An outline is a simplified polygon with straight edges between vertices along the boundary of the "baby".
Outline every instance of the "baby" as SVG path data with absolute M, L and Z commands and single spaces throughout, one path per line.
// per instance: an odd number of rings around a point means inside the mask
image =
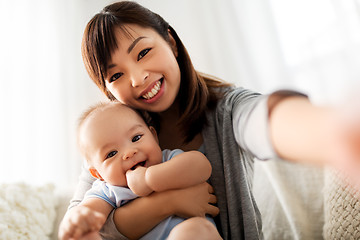
M 78 141 L 80 150 L 87 162 L 89 171 L 97 180 L 86 194 L 84 200 L 77 206 L 68 211 L 60 225 L 59 234 L 59 239 L 77 239 L 86 238 L 101 239 L 98 233 L 112 210 L 121 206 L 138 197 L 146 196 L 154 192 L 185 188 L 203 183 L 211 176 L 211 166 L 208 160 L 201 152 L 195 151 L 184 152 L 178 149 L 161 151 L 155 129 L 147 124 L 141 114 L 130 108 L 118 102 L 100 103 L 86 111 L 80 119 L 78 131 Z M 140 239 L 221 239 L 212 218 L 197 217 L 186 219 L 175 216 L 171 216 L 155 226 L 149 226 L 149 232 Z

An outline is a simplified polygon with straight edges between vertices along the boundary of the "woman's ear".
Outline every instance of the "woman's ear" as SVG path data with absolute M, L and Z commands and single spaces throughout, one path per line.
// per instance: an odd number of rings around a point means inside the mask
M 157 142 L 159 142 L 158 138 L 157 133 L 154 127 L 150 126 L 149 127 L 150 130 Z
M 176 57 L 178 57 L 178 51 L 176 42 L 171 33 L 170 29 L 168 29 L 169 40 L 170 46 L 172 49 L 175 56 Z
M 90 167 L 89 170 L 90 173 L 93 177 L 103 181 L 103 179 L 96 169 L 92 167 Z

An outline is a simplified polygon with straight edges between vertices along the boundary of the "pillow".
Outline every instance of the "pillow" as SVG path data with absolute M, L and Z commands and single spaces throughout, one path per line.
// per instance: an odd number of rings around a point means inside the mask
M 0 184 L 0 239 L 7 240 L 20 239 L 18 240 L 39 239 L 49 239 L 54 227 L 54 222 L 56 215 L 56 198 L 54 192 L 54 187 L 52 184 L 48 184 L 41 186 L 36 186 L 23 183 L 7 183 L 5 184 Z
M 325 223 L 323 230 L 324 239 L 360 239 L 360 199 L 359 192 L 347 183 L 346 177 L 342 174 L 333 170 L 327 169 L 325 177 L 324 195 Z

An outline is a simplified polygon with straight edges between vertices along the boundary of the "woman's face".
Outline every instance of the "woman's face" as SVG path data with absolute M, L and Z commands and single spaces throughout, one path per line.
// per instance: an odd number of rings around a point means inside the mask
M 149 28 L 143 28 L 137 25 L 130 24 L 125 27 L 129 31 L 130 35 L 126 35 L 120 30 L 116 33 L 118 48 L 114 51 L 108 64 L 108 73 L 106 77 L 106 87 L 118 101 L 122 103 L 138 109 L 141 109 L 153 112 L 162 112 L 168 109 L 173 103 L 178 93 L 180 86 L 180 70 L 176 59 L 177 51 L 174 39 L 170 35 L 170 44 L 163 39 L 158 33 Z

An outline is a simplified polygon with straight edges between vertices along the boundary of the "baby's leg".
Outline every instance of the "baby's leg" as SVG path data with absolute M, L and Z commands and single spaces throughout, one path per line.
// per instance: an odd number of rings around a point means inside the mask
M 217 230 L 214 224 L 213 224 L 205 218 L 199 217 L 194 217 L 186 220 L 180 223 L 173 228 L 170 233 L 167 239 L 170 240 L 187 240 L 191 239 L 204 240 L 218 240 L 222 239 Z

